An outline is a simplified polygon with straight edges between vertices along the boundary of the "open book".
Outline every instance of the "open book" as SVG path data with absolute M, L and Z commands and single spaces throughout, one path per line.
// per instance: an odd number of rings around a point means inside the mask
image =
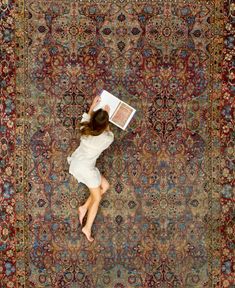
M 124 130 L 126 128 L 133 116 L 136 111 L 135 109 L 126 103 L 116 97 L 107 91 L 103 90 L 100 96 L 101 100 L 98 105 L 94 108 L 95 111 L 101 108 L 104 108 L 105 105 L 109 105 L 110 109 L 109 114 L 109 121 Z

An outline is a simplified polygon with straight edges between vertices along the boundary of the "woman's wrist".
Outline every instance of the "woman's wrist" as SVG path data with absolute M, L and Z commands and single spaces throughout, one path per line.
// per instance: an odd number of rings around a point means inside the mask
M 90 115 L 91 115 L 95 107 L 92 105 L 91 105 L 89 110 L 88 113 Z

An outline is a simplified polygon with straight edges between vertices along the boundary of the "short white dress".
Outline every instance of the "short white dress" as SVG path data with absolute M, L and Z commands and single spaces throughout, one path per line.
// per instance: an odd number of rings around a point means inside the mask
M 67 160 L 69 164 L 69 173 L 73 175 L 78 181 L 84 184 L 90 188 L 95 188 L 100 186 L 101 182 L 101 175 L 97 167 L 95 167 L 97 159 L 104 150 L 108 148 L 114 139 L 114 134 L 110 131 L 105 131 L 96 137 L 91 135 L 87 136 L 81 136 L 80 143 L 79 147 L 73 152 L 71 156 L 67 157 Z M 90 121 L 90 115 L 86 113 L 83 113 L 81 123 L 86 121 Z

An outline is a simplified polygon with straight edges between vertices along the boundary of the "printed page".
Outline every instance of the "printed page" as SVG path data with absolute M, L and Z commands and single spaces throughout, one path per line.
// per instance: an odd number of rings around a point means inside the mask
M 94 111 L 95 111 L 101 108 L 104 108 L 105 105 L 109 105 L 110 108 L 109 115 L 111 118 L 113 114 L 120 102 L 120 100 L 116 97 L 107 91 L 105 90 L 103 90 L 100 96 L 101 98 L 101 100 L 99 104 L 95 107 Z
M 136 111 L 136 110 L 127 104 L 121 101 L 116 110 L 112 116 L 110 120 L 113 123 L 124 130 L 126 128 L 130 121 Z

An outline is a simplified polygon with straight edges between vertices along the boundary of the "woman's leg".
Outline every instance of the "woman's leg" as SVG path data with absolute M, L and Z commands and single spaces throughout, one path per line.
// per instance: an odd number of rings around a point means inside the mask
M 101 188 L 99 187 L 97 188 L 89 188 L 90 192 L 91 202 L 89 207 L 87 221 L 86 220 L 86 225 L 82 228 L 82 232 L 86 235 L 87 239 L 91 242 L 94 240 L 91 236 L 91 229 L 96 216 L 101 198 Z
M 103 195 L 110 187 L 110 185 L 106 178 L 102 175 L 101 176 L 101 195 Z
M 91 203 L 91 197 L 90 195 L 84 205 L 83 205 L 78 208 L 79 215 L 79 219 L 81 226 L 82 224 L 83 218 L 84 218 Z M 101 186 L 100 184 L 101 191 L 101 195 L 102 197 L 104 193 L 108 190 L 110 186 L 106 178 L 102 175 L 101 176 Z

